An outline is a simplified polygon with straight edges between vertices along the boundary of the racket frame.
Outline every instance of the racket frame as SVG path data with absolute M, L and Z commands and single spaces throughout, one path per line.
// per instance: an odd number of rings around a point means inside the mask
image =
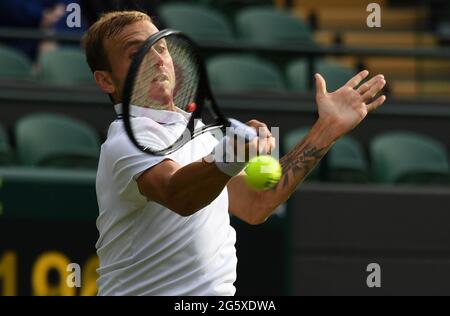
M 148 37 L 135 55 L 131 63 L 126 79 L 123 90 L 122 111 L 124 126 L 127 134 L 134 145 L 141 150 L 152 155 L 162 156 L 170 154 L 179 149 L 190 140 L 200 135 L 215 129 L 220 129 L 223 131 L 232 124 L 221 112 L 211 91 L 206 68 L 200 49 L 190 37 L 180 31 L 169 29 L 164 29 Z M 131 122 L 130 108 L 131 104 L 131 96 L 138 71 L 141 64 L 151 47 L 160 40 L 169 36 L 176 36 L 181 38 L 189 44 L 198 66 L 199 76 L 198 86 L 195 97 L 196 109 L 192 113 L 186 128 L 190 132 L 190 137 L 187 142 L 184 133 L 169 147 L 162 150 L 154 151 L 147 147 L 140 145 L 134 136 L 132 129 Z M 213 116 L 215 116 L 215 122 L 203 126 L 195 130 L 195 121 L 201 118 L 205 103 L 209 103 Z

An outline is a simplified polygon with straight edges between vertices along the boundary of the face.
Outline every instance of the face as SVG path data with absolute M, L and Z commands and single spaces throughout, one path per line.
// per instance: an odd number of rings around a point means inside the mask
M 150 36 L 159 30 L 151 23 L 147 21 L 142 21 L 127 26 L 118 34 L 112 39 L 105 41 L 104 45 L 111 67 L 111 71 L 102 71 L 96 77 L 105 77 L 109 82 L 109 84 L 100 84 L 101 79 L 96 80 L 104 91 L 112 95 L 116 102 L 121 102 L 123 86 L 131 63 L 134 55 L 145 40 Z M 132 100 L 133 104 L 148 107 L 170 110 L 174 110 L 173 99 L 173 92 L 175 84 L 175 73 L 173 63 L 164 40 L 163 40 L 154 45 L 141 64 L 140 73 L 144 71 L 153 74 L 146 80 L 139 80 L 140 74 L 138 73 L 137 81 L 135 87 L 135 91 L 142 91 L 141 96 L 138 100 Z

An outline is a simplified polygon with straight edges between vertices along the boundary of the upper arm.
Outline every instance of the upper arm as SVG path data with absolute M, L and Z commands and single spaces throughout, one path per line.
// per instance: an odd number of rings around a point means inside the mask
M 169 202 L 170 197 L 168 193 L 168 188 L 170 179 L 177 170 L 182 167 L 176 162 L 170 159 L 166 159 L 154 166 L 149 169 L 145 170 L 136 180 L 140 193 L 144 196 L 149 200 L 154 201 L 162 205 L 168 206 Z
M 143 202 L 146 200 L 159 200 L 160 194 L 158 194 L 163 191 L 160 187 L 154 194 L 154 180 L 155 178 L 162 183 L 167 183 L 170 176 L 176 170 L 180 168 L 179 164 L 174 161 L 172 156 L 153 156 L 141 151 L 130 141 L 127 135 L 122 134 L 107 141 L 102 148 L 102 154 L 105 160 L 105 164 L 111 167 L 112 179 L 119 195 L 128 200 L 135 202 Z

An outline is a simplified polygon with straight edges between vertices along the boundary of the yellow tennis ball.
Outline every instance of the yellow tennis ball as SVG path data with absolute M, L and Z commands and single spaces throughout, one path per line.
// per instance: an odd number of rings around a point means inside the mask
M 246 174 L 247 174 L 246 179 L 247 184 L 253 188 L 259 190 L 267 189 L 272 187 L 276 185 L 280 179 L 282 175 L 282 168 L 280 164 L 276 159 L 271 156 L 267 155 L 261 155 L 253 158 L 249 161 L 245 170 Z

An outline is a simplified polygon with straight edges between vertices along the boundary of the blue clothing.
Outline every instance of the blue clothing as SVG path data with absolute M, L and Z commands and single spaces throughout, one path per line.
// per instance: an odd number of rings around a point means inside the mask
M 79 3 L 82 1 L 72 0 L 0 0 L 0 27 L 8 27 L 31 28 L 39 29 L 44 10 L 49 9 L 60 3 L 67 5 L 70 3 Z M 29 56 L 31 60 L 35 59 L 39 42 L 34 40 L 2 40 L 2 42 L 12 46 L 22 51 Z M 86 28 L 87 24 L 82 22 L 82 28 L 69 29 L 66 24 L 66 17 L 71 12 L 67 12 L 65 16 L 61 18 L 61 20 L 55 24 L 54 29 L 58 31 L 72 31 L 83 32 Z

